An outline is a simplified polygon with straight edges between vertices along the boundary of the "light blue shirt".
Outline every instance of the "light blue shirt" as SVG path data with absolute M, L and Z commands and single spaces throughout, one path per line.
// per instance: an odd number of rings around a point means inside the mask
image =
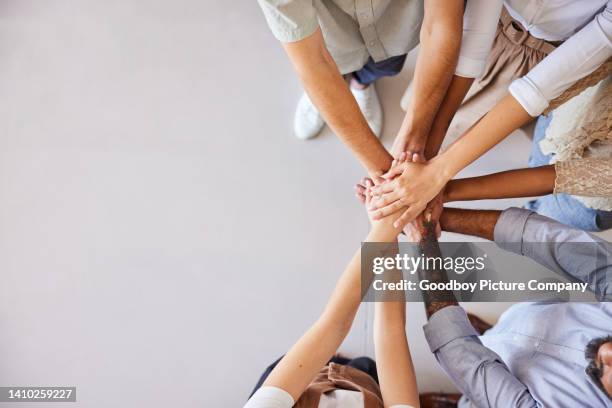
M 493 328 L 479 337 L 470 324 L 464 310 L 459 306 L 447 307 L 434 314 L 424 329 L 430 348 L 443 368 L 463 394 L 459 407 L 612 407 L 612 401 L 590 381 L 585 372 L 587 364 L 584 355 L 586 345 L 590 340 L 612 334 L 612 303 L 521 303 L 508 309 Z M 612 270 L 612 264 L 601 265 L 595 270 L 585 270 L 579 266 L 587 264 L 583 257 L 593 254 L 567 253 L 562 249 L 565 242 L 599 242 L 594 247 L 604 259 L 612 259 L 612 245 L 586 232 L 571 228 L 527 210 L 513 208 L 503 212 L 495 227 L 495 240 L 500 247 L 531 258 L 552 270 L 571 275 L 590 284 L 600 298 L 609 298 L 612 293 L 612 284 L 608 278 Z M 549 246 L 542 246 L 542 242 L 554 242 Z

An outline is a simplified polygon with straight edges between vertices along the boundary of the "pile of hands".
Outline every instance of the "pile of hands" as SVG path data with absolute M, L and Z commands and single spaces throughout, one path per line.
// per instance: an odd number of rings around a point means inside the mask
M 373 224 L 383 221 L 391 223 L 394 228 L 402 230 L 411 241 L 418 241 L 425 235 L 428 224 L 435 223 L 437 238 L 441 233 L 439 218 L 443 209 L 445 181 L 437 171 L 436 167 L 426 162 L 421 155 L 402 152 L 392 163 L 391 168 L 384 174 L 364 178 L 355 187 L 356 196 L 366 207 L 370 219 Z

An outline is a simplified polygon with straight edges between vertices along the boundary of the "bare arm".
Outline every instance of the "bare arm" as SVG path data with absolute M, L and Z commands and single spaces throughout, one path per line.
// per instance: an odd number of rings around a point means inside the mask
M 357 251 L 339 280 L 323 312 L 319 318 L 310 328 L 294 345 L 273 370 L 265 382 L 264 386 L 272 386 L 285 390 L 296 401 L 318 372 L 329 360 L 337 350 L 349 331 L 361 301 L 361 251 Z M 380 221 L 373 221 L 372 229 L 365 241 L 369 242 L 395 242 L 401 229 L 392 226 L 399 213 Z
M 459 0 L 426 0 L 425 5 L 425 13 L 420 35 L 420 48 L 413 80 L 413 88 L 410 101 L 406 115 L 398 133 L 393 149 L 393 156 L 398 157 L 401 152 L 407 151 L 423 155 L 424 144 L 433 122 L 451 81 L 457 62 L 461 42 L 464 2 Z
M 446 187 L 443 198 L 443 202 L 507 198 L 539 196 L 552 193 L 554 189 L 556 173 L 554 164 L 539 167 L 511 170 L 483 176 L 450 180 Z
M 437 155 L 440 149 L 451 122 L 455 114 L 459 108 L 474 80 L 473 78 L 466 78 L 458 76 L 454 76 L 449 87 L 446 95 L 439 109 L 433 122 L 429 136 L 426 143 L 424 155 L 427 161 Z
M 399 298 L 376 302 L 374 316 L 374 340 L 378 374 L 381 391 L 385 407 L 396 405 L 409 405 L 415 407 L 419 406 L 418 392 L 415 374 L 405 330 L 405 316 L 406 308 L 405 299 L 402 292 Z M 394 270 L 385 272 L 386 280 L 390 282 L 399 282 L 402 277 L 401 271 Z
M 286 51 L 296 70 L 307 93 L 327 123 L 338 136 L 351 150 L 370 175 L 375 175 L 387 170 L 391 163 L 391 157 L 382 144 L 371 131 L 345 81 L 325 45 L 321 31 L 317 29 L 314 34 L 300 41 L 283 44 Z
M 459 233 L 467 235 L 476 236 L 493 241 L 495 226 L 501 214 L 501 211 L 495 210 L 481 210 L 450 208 L 445 208 L 440 217 L 440 225 L 444 231 Z

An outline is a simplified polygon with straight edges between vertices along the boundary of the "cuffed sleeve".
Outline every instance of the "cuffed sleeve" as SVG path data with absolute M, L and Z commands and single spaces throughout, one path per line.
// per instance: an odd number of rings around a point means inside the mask
M 612 244 L 605 241 L 585 231 L 567 226 L 549 218 L 527 210 L 515 208 L 511 208 L 502 212 L 494 231 L 494 240 L 500 248 L 528 257 L 552 271 L 581 282 L 587 283 L 589 288 L 597 297 L 599 301 L 612 301 Z
M 512 207 L 503 211 L 498 219 L 494 229 L 494 240 L 498 245 L 501 248 L 507 251 L 522 255 L 522 245 L 525 227 L 528 219 L 533 212 L 529 210 Z
M 431 316 L 430 320 L 423 328 L 425 337 L 429 345 L 431 351 L 434 353 L 440 348 L 456 338 L 478 335 L 469 321 L 465 312 L 460 306 L 449 306 L 440 310 Z
M 466 9 L 464 15 L 463 32 L 460 52 L 456 69 L 455 74 L 462 77 L 471 78 L 477 78 L 481 76 L 485 68 L 487 59 L 494 39 L 503 2 L 500 0 L 468 0 L 466 4 Z
M 531 116 L 535 117 L 542 113 L 548 106 L 550 101 L 559 96 L 574 83 L 580 79 L 590 74 L 612 56 L 612 2 L 608 2 L 607 7 L 588 24 L 572 36 L 545 58 L 523 77 L 512 82 L 509 88 L 511 94 Z
M 303 39 L 313 34 L 319 26 L 316 10 L 313 4 L 312 0 L 257 0 L 263 12 L 269 26 L 274 36 L 281 42 L 295 42 Z

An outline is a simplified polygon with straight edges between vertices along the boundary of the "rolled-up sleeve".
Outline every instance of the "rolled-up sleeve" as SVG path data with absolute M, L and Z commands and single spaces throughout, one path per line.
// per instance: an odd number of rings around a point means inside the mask
M 464 14 L 463 31 L 461 47 L 455 74 L 462 77 L 471 78 L 477 78 L 481 76 L 485 68 L 487 59 L 494 39 L 500 15 L 503 1 L 499 0 L 467 0 L 466 7 Z
M 424 333 L 431 350 L 442 367 L 460 390 L 475 406 L 500 408 L 509 407 L 537 407 L 536 402 L 529 392 L 526 386 L 515 377 L 497 354 L 483 345 L 470 323 L 464 310 L 458 306 L 448 306 L 435 313 L 424 327 Z
M 542 113 L 548 106 L 550 101 L 559 96 L 567 89 L 578 80 L 588 75 L 594 71 L 612 56 L 612 1 L 609 1 L 603 11 L 599 14 L 588 24 L 572 36 L 545 58 L 524 76 L 512 82 L 509 88 L 511 94 L 531 116 L 535 117 Z
M 293 42 L 301 40 L 313 34 L 319 26 L 316 10 L 313 4 L 312 0 L 258 0 L 267 22 L 274 36 L 281 42 Z
M 585 231 L 567 226 L 556 221 L 528 210 L 516 208 L 511 208 L 502 212 L 496 224 L 494 231 L 494 240 L 499 247 L 505 250 L 528 257 L 552 271 L 569 276 L 574 279 L 589 284 L 589 289 L 597 295 L 599 301 L 612 301 L 612 244 L 601 239 Z

